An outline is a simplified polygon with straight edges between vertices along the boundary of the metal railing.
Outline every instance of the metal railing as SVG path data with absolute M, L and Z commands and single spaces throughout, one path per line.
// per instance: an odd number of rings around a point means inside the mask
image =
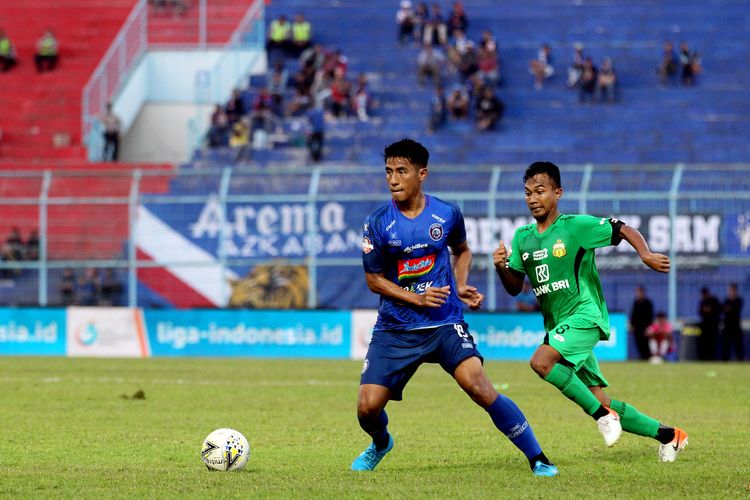
M 235 270 L 249 269 L 279 258 L 271 252 L 244 253 L 236 249 L 252 240 L 294 238 L 302 242 L 298 252 L 285 255 L 286 262 L 307 267 L 310 284 L 307 299 L 308 308 L 335 307 L 335 303 L 320 296 L 321 289 L 331 296 L 331 287 L 350 286 L 351 275 L 361 272 L 361 257 L 354 244 L 338 254 L 318 248 L 336 225 L 343 242 L 347 235 L 360 234 L 364 216 L 388 199 L 380 167 L 322 165 L 308 168 L 268 170 L 236 167 L 179 171 L 139 170 L 106 173 L 53 171 L 29 172 L 0 172 L 4 227 L 39 228 L 39 260 L 0 261 L 0 271 L 19 273 L 36 273 L 34 305 L 50 305 L 51 276 L 63 269 L 107 268 L 120 270 L 125 277 L 126 305 L 136 306 L 142 300 L 138 273 L 150 269 L 208 269 L 222 288 Z M 564 200 L 560 210 L 607 216 L 620 216 L 650 237 L 653 250 L 668 253 L 674 264 L 668 278 L 656 275 L 660 287 L 666 285 L 666 307 L 672 319 L 693 309 L 688 296 L 708 280 L 712 283 L 741 282 L 741 288 L 750 286 L 750 165 L 593 166 L 589 165 L 563 167 Z M 488 310 L 508 308 L 507 297 L 500 295 L 491 255 L 499 239 L 509 240 L 515 227 L 528 218 L 520 182 L 521 166 L 432 167 L 426 191 L 461 206 L 467 221 L 467 235 L 475 255 L 471 278 L 482 283 Z M 160 214 L 165 228 L 183 228 L 181 237 L 210 258 L 174 254 L 172 260 L 143 255 L 143 242 L 135 238 L 143 209 Z M 609 298 L 620 310 L 632 297 L 614 287 L 613 281 L 629 287 L 656 273 L 643 273 L 634 254 L 604 255 L 598 257 L 600 273 L 617 277 L 605 280 Z M 201 218 L 213 206 L 212 227 L 198 235 Z M 332 284 L 331 279 L 343 279 L 341 285 Z M 158 240 L 164 235 L 155 232 L 151 237 Z M 322 212 L 334 208 L 334 217 Z M 281 229 L 283 219 L 291 229 Z

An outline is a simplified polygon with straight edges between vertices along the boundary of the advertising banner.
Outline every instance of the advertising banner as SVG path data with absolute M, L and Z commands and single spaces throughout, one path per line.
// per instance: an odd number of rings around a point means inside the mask
M 479 350 L 486 360 L 528 360 L 544 337 L 545 333 L 541 314 L 501 313 L 473 313 L 466 316 L 470 331 L 476 342 Z M 627 325 L 625 313 L 611 313 L 610 317 L 611 335 L 609 341 L 598 343 L 594 351 L 600 361 L 623 361 L 627 359 Z M 371 334 L 377 315 L 377 311 L 359 310 L 352 313 L 352 335 L 351 355 L 352 359 L 364 359 Z
M 186 311 L 145 311 L 145 319 L 152 356 L 247 357 L 284 358 L 348 358 L 351 344 L 350 311 L 325 311 L 190 310 Z
M 72 307 L 67 309 L 67 356 L 116 357 L 148 357 L 148 346 L 144 333 L 141 313 L 139 309 L 104 307 Z
M 65 322 L 66 314 L 64 309 L 48 309 L 26 308 L 22 309 L 8 308 L 0 308 L 0 355 L 24 355 L 61 356 L 65 355 Z

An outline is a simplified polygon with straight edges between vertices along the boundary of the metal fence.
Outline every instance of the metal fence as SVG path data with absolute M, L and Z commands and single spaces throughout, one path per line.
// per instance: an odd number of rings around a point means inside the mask
M 376 298 L 364 287 L 359 246 L 363 217 L 389 199 L 381 166 L 348 166 L 320 165 L 307 168 L 226 168 L 176 171 L 144 170 L 97 172 L 58 171 L 0 172 L 0 204 L 5 215 L 0 227 L 9 236 L 17 226 L 21 236 L 6 239 L 0 264 L 0 299 L 7 305 L 45 305 L 66 303 L 65 286 L 82 287 L 90 273 L 100 272 L 99 281 L 118 280 L 120 296 L 105 298 L 104 303 L 171 307 L 194 305 L 226 307 L 230 280 L 265 264 L 281 261 L 307 269 L 306 305 L 310 308 L 352 308 L 377 306 Z M 695 317 L 700 288 L 707 286 L 720 295 L 728 281 L 738 282 L 744 294 L 750 291 L 750 165 L 574 165 L 562 167 L 564 192 L 561 211 L 618 217 L 643 231 L 653 250 L 669 254 L 674 264 L 668 277 L 645 269 L 627 244 L 598 251 L 597 259 L 610 308 L 628 310 L 635 285 L 645 283 L 657 308 L 667 310 L 673 319 Z M 470 280 L 486 293 L 487 310 L 511 310 L 514 301 L 502 291 L 494 273 L 491 254 L 499 239 L 509 241 L 517 225 L 531 221 L 522 196 L 522 166 L 431 166 L 425 191 L 458 204 L 464 212 L 469 242 L 475 255 Z M 214 302 L 197 303 L 180 293 L 215 297 Z M 182 288 L 160 289 L 168 280 L 190 285 Z M 38 242 L 27 242 L 32 230 L 38 231 Z

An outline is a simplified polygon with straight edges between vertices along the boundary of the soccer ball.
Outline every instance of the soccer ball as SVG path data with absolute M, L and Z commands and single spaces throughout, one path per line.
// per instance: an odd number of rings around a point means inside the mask
M 228 428 L 221 428 L 211 432 L 204 440 L 202 445 L 201 458 L 204 463 L 209 470 L 226 471 L 235 471 L 245 469 L 250 455 L 250 446 L 248 440 L 241 433 L 236 430 Z

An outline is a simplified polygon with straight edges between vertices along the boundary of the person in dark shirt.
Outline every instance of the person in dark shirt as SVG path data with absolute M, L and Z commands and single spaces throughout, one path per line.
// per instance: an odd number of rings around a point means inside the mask
M 710 291 L 706 286 L 701 291 L 701 299 L 699 303 L 699 309 L 701 336 L 700 334 L 698 345 L 699 359 L 704 360 L 716 360 L 719 324 L 721 316 L 721 305 L 716 297 Z
M 654 320 L 654 314 L 653 303 L 647 296 L 645 289 L 641 284 L 635 287 L 635 298 L 631 308 L 630 321 L 630 326 L 640 358 L 646 361 L 650 356 L 650 352 L 646 330 L 651 325 Z
M 734 348 L 736 359 L 741 362 L 744 358 L 744 337 L 741 324 L 741 315 L 743 304 L 743 299 L 738 293 L 738 287 L 737 283 L 731 283 L 728 285 L 727 296 L 723 303 L 723 312 L 724 316 L 723 320 L 722 343 L 722 357 L 725 362 L 731 360 L 732 348 Z

